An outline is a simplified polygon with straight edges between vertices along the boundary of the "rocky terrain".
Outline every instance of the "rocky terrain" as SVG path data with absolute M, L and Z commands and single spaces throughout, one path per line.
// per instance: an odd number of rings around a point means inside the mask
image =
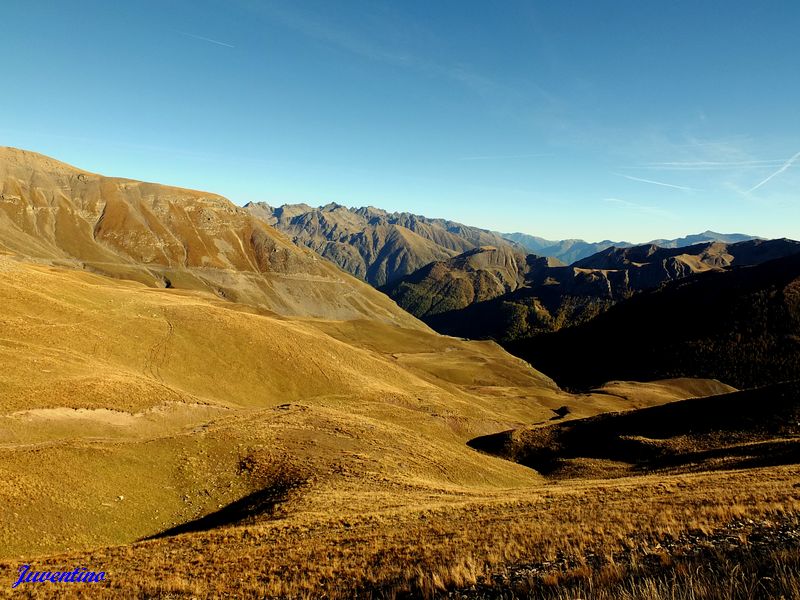
M 513 243 L 492 232 L 441 219 L 432 219 L 408 213 L 392 213 L 372 207 L 349 208 L 333 203 L 317 208 L 304 205 L 285 205 L 276 208 L 263 203 L 249 203 L 245 208 L 286 234 L 298 245 L 310 248 L 348 272 L 377 287 L 390 283 L 434 261 L 447 259 L 481 246 L 510 247 Z

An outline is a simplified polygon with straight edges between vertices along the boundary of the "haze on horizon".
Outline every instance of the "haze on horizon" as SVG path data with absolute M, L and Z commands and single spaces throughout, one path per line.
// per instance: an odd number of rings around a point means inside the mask
M 800 78 L 798 72 L 800 5 L 784 0 L 763 4 L 739 1 L 643 3 L 633 1 L 552 3 L 511 0 L 499 6 L 475 1 L 412 2 L 352 1 L 337 3 L 246 0 L 123 4 L 8 0 L 4 5 L 7 27 L 2 42 L 7 89 L 0 99 L 0 144 L 30 149 L 96 172 L 213 191 L 239 202 L 368 205 L 450 219 L 500 231 L 519 231 L 544 237 L 646 241 L 708 230 L 800 239 Z

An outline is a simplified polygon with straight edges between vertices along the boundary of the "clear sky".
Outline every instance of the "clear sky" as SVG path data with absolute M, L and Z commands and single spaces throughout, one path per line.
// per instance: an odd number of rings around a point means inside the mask
M 0 99 L 0 143 L 38 151 L 91 171 L 219 192 L 239 204 L 248 202 L 369 205 L 451 219 L 501 231 L 521 231 L 553 239 L 570 237 L 640 241 L 712 230 L 800 238 L 800 4 L 795 0 L 584 0 L 394 0 L 237 0 L 85 1 L 3 0 L 0 52 L 4 84 Z

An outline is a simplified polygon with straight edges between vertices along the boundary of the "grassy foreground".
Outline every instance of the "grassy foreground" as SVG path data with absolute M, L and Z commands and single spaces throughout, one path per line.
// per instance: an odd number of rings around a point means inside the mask
M 448 590 L 465 590 L 516 563 L 551 563 L 558 567 L 544 580 L 556 585 L 516 590 L 517 597 L 577 598 L 647 597 L 724 598 L 726 589 L 708 587 L 729 568 L 742 590 L 748 590 L 755 573 L 772 572 L 779 578 L 777 596 L 794 597 L 797 583 L 797 547 L 776 548 L 774 555 L 743 554 L 696 569 L 686 566 L 694 563 L 675 561 L 664 548 L 666 542 L 689 532 L 707 536 L 735 521 L 755 520 L 766 525 L 794 520 L 800 508 L 800 491 L 794 485 L 800 476 L 800 467 L 784 466 L 756 470 L 549 484 L 536 488 L 478 495 L 473 493 L 426 494 L 422 489 L 398 493 L 395 508 L 371 511 L 379 499 L 372 494 L 349 498 L 351 510 L 342 515 L 302 513 L 251 519 L 248 524 L 75 553 L 35 557 L 29 561 L 39 568 L 66 569 L 79 564 L 107 570 L 109 580 L 101 587 L 74 586 L 67 591 L 80 597 L 140 598 L 256 598 L 379 598 L 448 596 Z M 621 553 L 634 557 L 663 556 L 664 569 L 642 577 L 631 560 L 624 567 L 614 567 Z M 41 584 L 23 591 L 32 597 L 57 597 L 56 587 Z M 0 564 L 3 580 L 11 579 L 20 562 L 7 560 Z M 8 597 L 19 595 L 6 586 L 1 592 Z M 516 597 L 501 589 L 493 597 Z
M 495 588 L 472 592 L 447 594 L 447 597 L 462 599 L 511 600 L 535 599 L 548 600 L 573 600 L 577 598 L 590 598 L 597 600 L 714 600 L 723 598 L 727 600 L 785 599 L 800 597 L 800 556 L 795 548 L 764 552 L 763 554 L 719 551 L 707 554 L 700 558 L 685 558 L 674 561 L 666 556 L 666 563 L 655 568 L 630 567 L 613 565 L 594 571 L 585 571 L 549 581 L 524 584 L 513 590 Z

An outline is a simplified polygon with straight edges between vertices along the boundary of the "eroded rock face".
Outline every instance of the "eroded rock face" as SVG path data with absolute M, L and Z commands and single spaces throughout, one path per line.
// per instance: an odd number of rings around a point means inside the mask
M 352 209 L 333 203 L 315 209 L 304 204 L 272 207 L 264 203 L 251 203 L 244 207 L 285 233 L 297 244 L 308 247 L 352 274 L 377 287 L 389 284 L 435 261 L 445 261 L 462 253 L 483 246 L 518 248 L 515 244 L 489 231 L 449 221 L 404 213 L 392 213 L 372 207 Z
M 0 161 L 0 250 L 21 256 L 75 266 L 156 286 L 212 291 L 217 296 L 263 307 L 281 314 L 338 318 L 378 318 L 411 327 L 423 327 L 382 295 L 303 248 L 299 248 L 256 215 L 215 194 L 93 174 L 29 151 L 1 148 Z

